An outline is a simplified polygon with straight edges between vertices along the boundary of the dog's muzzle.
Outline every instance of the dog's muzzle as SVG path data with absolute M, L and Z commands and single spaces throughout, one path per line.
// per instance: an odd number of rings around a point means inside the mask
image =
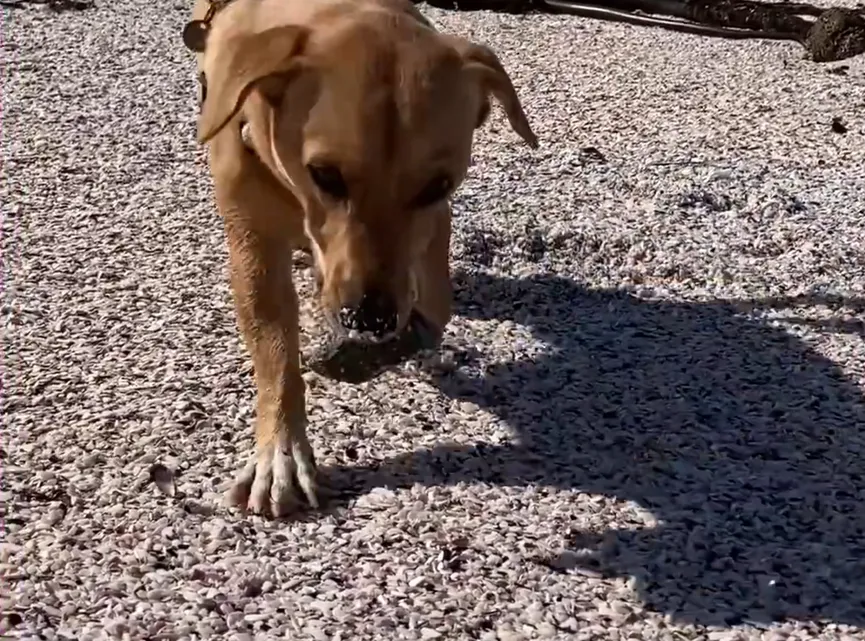
M 398 320 L 398 309 L 393 297 L 381 290 L 373 289 L 364 293 L 356 307 L 343 307 L 339 313 L 339 322 L 344 329 L 370 335 L 376 339 L 383 339 L 396 331 Z

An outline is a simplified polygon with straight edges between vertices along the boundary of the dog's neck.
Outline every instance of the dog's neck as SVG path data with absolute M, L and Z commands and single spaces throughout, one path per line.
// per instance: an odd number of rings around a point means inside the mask
M 244 119 L 239 120 L 239 128 L 240 136 L 243 147 L 259 161 L 263 165 L 282 183 L 287 183 L 286 187 L 291 188 L 295 187 L 294 181 L 288 176 L 278 158 L 272 144 L 268 146 L 263 154 L 258 151 L 256 143 L 253 137 L 252 125 Z M 273 137 L 271 133 L 268 133 L 267 138 L 272 141 Z
M 273 144 L 275 134 L 273 130 L 275 123 L 273 110 L 265 105 L 253 96 L 249 96 L 246 104 L 239 115 L 237 132 L 244 152 L 249 154 L 257 162 L 287 191 L 297 198 L 296 185 L 287 172 L 279 158 Z

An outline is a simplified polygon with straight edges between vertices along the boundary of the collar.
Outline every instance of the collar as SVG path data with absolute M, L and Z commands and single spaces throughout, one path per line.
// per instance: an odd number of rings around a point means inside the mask
M 192 20 L 185 25 L 182 34 L 182 39 L 185 46 L 190 50 L 197 53 L 202 53 L 205 49 L 207 37 L 210 31 L 211 23 L 217 12 L 221 10 L 233 0 L 208 0 L 209 4 L 208 8 L 204 16 L 201 20 Z
M 261 160 L 254 147 L 250 131 L 250 124 L 242 119 L 239 124 L 241 140 L 245 148 L 251 153 Z

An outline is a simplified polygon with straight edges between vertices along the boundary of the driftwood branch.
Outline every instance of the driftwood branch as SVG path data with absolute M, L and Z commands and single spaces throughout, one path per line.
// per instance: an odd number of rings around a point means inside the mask
M 54 12 L 71 11 L 69 10 L 77 11 L 93 8 L 93 0 L 0 0 L 0 6 L 11 8 L 23 8 L 29 5 L 44 5 Z
M 865 52 L 865 10 L 820 7 L 806 3 L 783 2 L 765 3 L 754 0 L 463 0 L 425 0 L 429 4 L 438 8 L 461 11 L 486 10 L 516 14 L 539 13 L 562 13 L 597 19 L 658 27 L 713 37 L 788 40 L 800 43 L 807 51 L 811 59 L 817 62 L 830 62 L 852 57 Z

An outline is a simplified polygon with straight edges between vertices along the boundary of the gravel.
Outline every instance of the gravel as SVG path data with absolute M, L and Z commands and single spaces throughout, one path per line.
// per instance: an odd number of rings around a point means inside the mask
M 309 376 L 310 437 L 336 493 L 326 510 L 283 523 L 223 510 L 217 499 L 251 445 L 252 385 L 248 360 L 238 340 L 225 275 L 225 250 L 202 151 L 194 142 L 197 91 L 193 61 L 179 40 L 189 3 L 102 0 L 95 9 L 57 14 L 38 6 L 6 12 L 3 85 L 4 436 L 0 444 L 5 535 L 0 554 L 4 635 L 30 639 L 423 639 L 865 640 L 865 117 L 865 61 L 821 65 L 805 61 L 797 44 L 717 40 L 570 17 L 426 12 L 442 27 L 493 45 L 511 72 L 543 146 L 532 152 L 509 131 L 500 110 L 478 135 L 473 168 L 456 201 L 454 260 L 459 308 L 441 351 L 358 387 Z M 315 337 L 315 315 L 305 307 L 306 340 Z M 302 292 L 310 292 L 312 275 L 298 264 Z

